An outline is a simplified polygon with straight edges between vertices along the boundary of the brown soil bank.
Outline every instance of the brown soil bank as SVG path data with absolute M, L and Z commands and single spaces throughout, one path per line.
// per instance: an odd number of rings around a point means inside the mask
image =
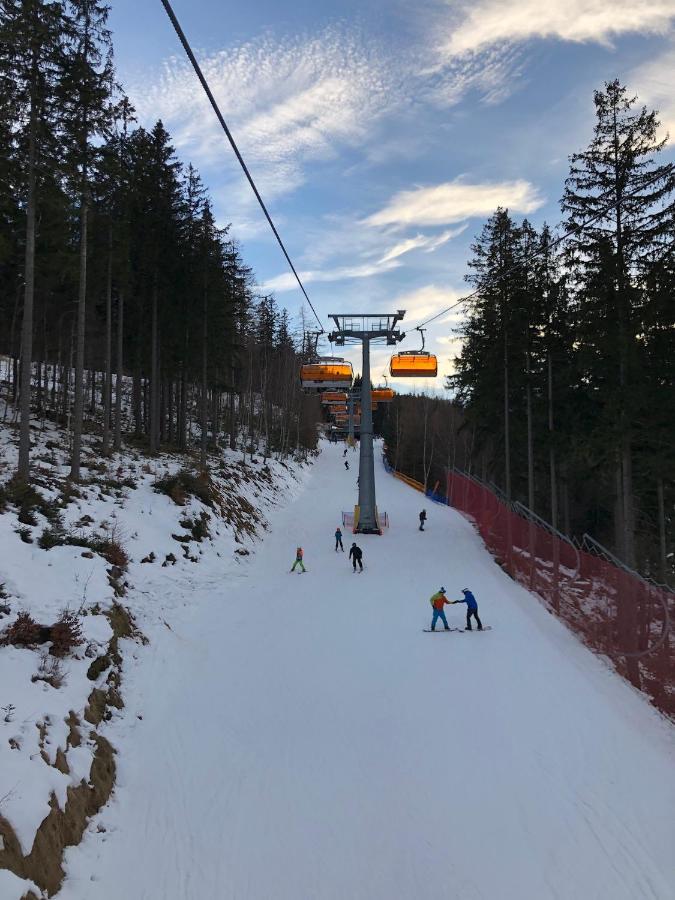
M 19 877 L 29 879 L 51 897 L 59 891 L 65 876 L 62 863 L 65 848 L 80 843 L 90 817 L 96 814 L 107 802 L 114 788 L 116 771 L 113 748 L 106 738 L 91 730 L 89 735 L 96 745 L 88 781 L 67 789 L 67 799 L 64 809 L 60 808 L 54 793 L 50 799 L 50 812 L 38 828 L 30 853 L 24 856 L 15 833 L 9 821 L 0 816 L 0 868 L 8 869 Z M 86 721 L 95 726 L 110 716 L 109 707 L 123 707 L 119 692 L 121 660 L 118 645 L 119 637 L 145 639 L 136 629 L 129 613 L 120 604 L 116 604 L 108 615 L 113 631 L 105 661 L 112 666 L 107 679 L 108 689 L 93 688 L 84 715 Z M 81 743 L 80 722 L 72 712 L 67 722 L 70 729 L 67 746 L 77 746 Z M 67 767 L 66 756 L 61 752 L 55 763 L 63 772 Z M 22 900 L 38 900 L 31 891 Z
M 114 752 L 109 742 L 103 737 L 92 732 L 90 737 L 97 743 L 90 773 L 90 782 L 67 788 L 67 801 L 63 810 L 59 807 L 54 794 L 50 800 L 51 811 L 38 828 L 31 851 L 27 856 L 23 856 L 18 840 L 9 822 L 0 816 L 0 834 L 3 838 L 4 848 L 0 850 L 0 867 L 8 869 L 18 876 L 31 880 L 51 897 L 59 890 L 65 875 L 62 865 L 63 852 L 66 847 L 80 842 L 88 821 L 109 799 L 115 780 Z

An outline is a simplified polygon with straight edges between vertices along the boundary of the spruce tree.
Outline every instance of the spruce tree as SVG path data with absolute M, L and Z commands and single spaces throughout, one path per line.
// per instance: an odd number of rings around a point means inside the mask
M 18 476 L 24 479 L 29 479 L 30 446 L 31 382 L 33 351 L 36 225 L 40 173 L 56 166 L 57 93 L 61 74 L 64 9 L 61 1 L 46 3 L 41 0 L 2 0 L 0 7 L 0 76 L 3 95 L 3 118 L 13 115 L 13 122 L 3 130 L 8 141 L 7 148 L 15 153 L 14 173 L 23 196 L 25 215 L 24 283 L 21 340 L 20 440 L 19 445 Z
M 616 443 L 622 540 L 621 554 L 630 566 L 636 565 L 633 466 L 634 413 L 643 384 L 637 339 L 641 295 L 638 274 L 668 225 L 667 199 L 673 183 L 672 168 L 656 160 L 666 141 L 658 137 L 659 124 L 655 112 L 636 106 L 636 98 L 629 96 L 627 89 L 616 80 L 606 83 L 604 91 L 595 92 L 596 122 L 593 139 L 587 149 L 570 157 L 571 166 L 561 206 L 576 234 L 570 242 L 567 262 L 574 275 L 573 286 L 577 295 L 579 340 L 595 344 L 602 339 L 617 346 L 611 369 L 604 379 L 608 400 L 615 406 L 617 417 L 616 434 L 606 436 Z M 588 287 L 593 280 L 606 308 L 603 317 L 592 314 L 595 304 L 589 303 Z
M 110 100 L 113 88 L 112 46 L 107 21 L 110 7 L 98 0 L 68 0 L 68 11 L 64 76 L 61 86 L 61 99 L 63 111 L 63 134 L 66 151 L 66 174 L 79 207 L 79 266 L 72 454 L 70 476 L 73 480 L 80 480 L 81 444 L 84 409 L 84 378 L 89 214 L 90 206 L 90 185 L 100 154 L 100 147 L 96 139 L 107 135 L 111 117 Z

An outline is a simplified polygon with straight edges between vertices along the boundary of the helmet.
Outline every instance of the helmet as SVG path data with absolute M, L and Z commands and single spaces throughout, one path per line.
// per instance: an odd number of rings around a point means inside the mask
M 445 587 L 440 587 L 439 592 L 441 593 L 445 593 L 446 591 Z
M 462 589 L 462 593 L 465 594 L 470 593 L 469 589 Z

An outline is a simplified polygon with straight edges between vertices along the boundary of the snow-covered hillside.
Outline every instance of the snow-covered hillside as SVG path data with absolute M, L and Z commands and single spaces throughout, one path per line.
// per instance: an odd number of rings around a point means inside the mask
M 212 556 L 209 565 L 146 569 L 144 599 L 130 594 L 137 623 L 150 640 L 147 647 L 124 642 L 126 714 L 101 726 L 118 753 L 118 780 L 112 801 L 92 820 L 82 845 L 68 851 L 61 900 L 190 900 L 203 897 L 261 900 L 569 900 L 670 900 L 674 896 L 673 835 L 675 730 L 640 696 L 495 565 L 469 523 L 448 507 L 430 507 L 419 494 L 377 468 L 378 501 L 392 521 L 388 534 L 360 538 L 366 571 L 354 575 L 344 554 L 333 550 L 333 532 L 356 497 L 356 466 L 345 472 L 339 448 L 326 445 L 296 498 L 271 514 L 271 532 L 237 568 Z M 468 586 L 478 599 L 486 633 L 423 633 L 430 620 L 429 596 L 443 584 L 454 599 Z M 288 574 L 297 544 L 304 546 L 307 574 Z M 426 533 L 418 532 L 417 515 L 424 504 L 429 515 Z M 462 626 L 464 606 L 450 607 L 451 624 Z
M 260 460 L 243 467 L 237 455 L 224 451 L 209 480 L 189 471 L 189 458 L 167 454 L 151 460 L 129 450 L 109 461 L 97 457 L 95 438 L 86 437 L 83 483 L 75 489 L 68 481 L 67 451 L 60 430 L 49 427 L 35 434 L 33 492 L 8 482 L 16 460 L 16 435 L 11 428 L 0 428 L 0 787 L 0 899 L 17 900 L 31 887 L 29 879 L 20 879 L 5 869 L 33 876 L 39 885 L 54 891 L 62 879 L 61 846 L 78 841 L 89 815 L 107 802 L 121 758 L 108 722 L 136 716 L 137 697 L 126 688 L 126 656 L 137 653 L 145 659 L 143 628 L 165 640 L 171 586 L 189 586 L 192 573 L 200 570 L 199 581 L 207 583 L 216 576 L 234 579 L 258 537 L 264 534 L 267 511 L 282 498 L 292 496 L 304 477 L 302 467 Z M 56 624 L 66 611 L 79 623 L 80 634 L 60 657 L 52 654 Z M 7 635 L 22 614 L 30 615 L 26 628 L 46 627 L 37 641 L 7 643 Z

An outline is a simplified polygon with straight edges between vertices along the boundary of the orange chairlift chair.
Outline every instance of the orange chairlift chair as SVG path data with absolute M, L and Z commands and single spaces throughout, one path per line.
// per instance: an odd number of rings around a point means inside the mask
M 335 357 L 321 357 L 310 363 L 303 364 L 300 369 L 300 378 L 302 389 L 309 391 L 336 391 L 351 386 L 353 375 L 352 364 L 344 359 Z
M 424 329 L 418 329 L 422 337 L 422 349 L 413 351 L 402 351 L 392 355 L 390 362 L 390 376 L 395 377 L 437 377 L 437 357 L 424 349 Z

